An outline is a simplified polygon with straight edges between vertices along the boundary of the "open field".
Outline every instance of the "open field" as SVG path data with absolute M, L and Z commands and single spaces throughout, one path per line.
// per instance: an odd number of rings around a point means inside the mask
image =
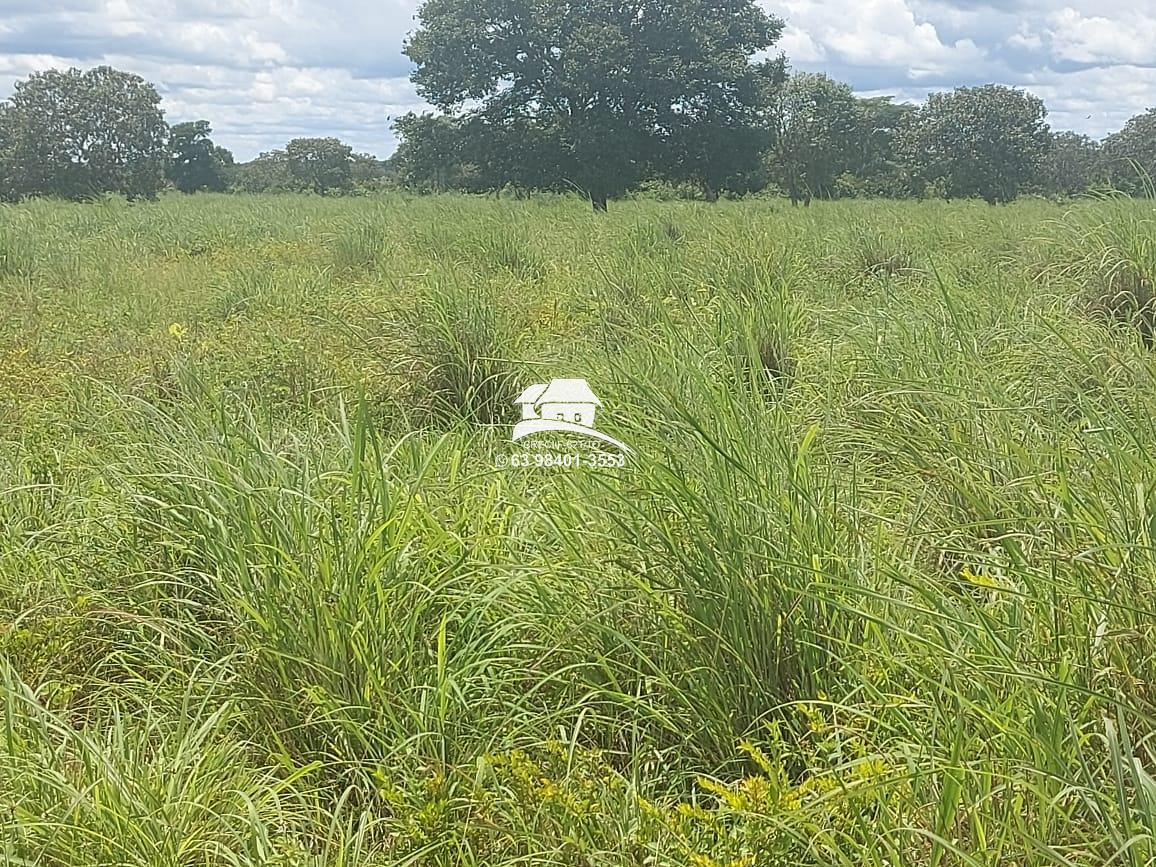
M 396 197 L 354 199 L 199 196 L 137 205 L 32 203 L 0 210 L 0 848 L 6 863 L 57 865 L 1128 865 L 1156 864 L 1156 358 L 1124 296 L 1150 294 L 1156 267 L 1156 217 L 1151 202 L 894 203 L 622 202 L 600 217 L 572 198 Z M 604 402 L 597 426 L 634 449 L 625 469 L 501 469 L 521 386 L 555 377 L 585 377 Z

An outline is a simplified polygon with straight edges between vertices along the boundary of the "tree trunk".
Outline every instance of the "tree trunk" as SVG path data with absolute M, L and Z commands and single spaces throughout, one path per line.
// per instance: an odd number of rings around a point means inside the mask
M 607 196 L 603 193 L 591 193 L 591 199 L 594 212 L 606 212 L 608 208 Z
M 718 191 L 708 182 L 703 182 L 702 187 L 705 199 L 709 203 L 717 203 L 719 199 Z

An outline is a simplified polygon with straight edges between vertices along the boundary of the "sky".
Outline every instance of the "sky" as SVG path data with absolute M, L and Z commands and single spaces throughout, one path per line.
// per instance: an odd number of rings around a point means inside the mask
M 10 95 L 14 82 L 39 69 L 107 65 L 137 73 L 158 86 L 169 123 L 205 118 L 213 124 L 215 142 L 231 149 L 238 159 L 248 159 L 298 136 L 335 135 L 361 151 L 387 157 L 396 145 L 390 120 L 408 111 L 427 108 L 408 80 L 412 65 L 401 51 L 419 0 L 0 0 L 0 99 Z M 1128 118 L 1156 105 L 1156 0 L 758 0 L 787 24 L 780 45 L 796 70 L 824 72 L 851 85 L 860 96 L 893 95 L 900 101 L 921 101 L 931 91 L 992 82 L 1022 87 L 1045 99 L 1053 129 L 1070 129 L 1100 138 L 1120 128 Z

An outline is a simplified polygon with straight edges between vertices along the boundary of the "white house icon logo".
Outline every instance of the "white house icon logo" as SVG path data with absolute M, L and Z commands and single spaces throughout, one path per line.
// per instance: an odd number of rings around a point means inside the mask
M 626 445 L 594 428 L 596 410 L 603 405 L 584 379 L 554 379 L 548 384 L 535 384 L 527 388 L 514 403 L 522 406 L 522 419 L 514 428 L 512 438 L 515 442 L 533 434 L 543 432 L 568 432 L 596 438 L 612 445 L 627 453 L 632 452 Z

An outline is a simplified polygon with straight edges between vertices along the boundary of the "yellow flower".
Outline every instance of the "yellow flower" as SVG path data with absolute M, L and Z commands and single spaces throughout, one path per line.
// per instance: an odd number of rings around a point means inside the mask
M 186 334 L 186 329 L 182 324 L 174 322 L 169 326 L 168 331 L 171 336 L 178 339 L 182 338 Z
M 961 576 L 967 581 L 975 586 L 992 589 L 1000 589 L 1001 586 L 998 581 L 986 575 L 980 575 L 975 573 L 969 568 L 965 567 L 961 572 Z

